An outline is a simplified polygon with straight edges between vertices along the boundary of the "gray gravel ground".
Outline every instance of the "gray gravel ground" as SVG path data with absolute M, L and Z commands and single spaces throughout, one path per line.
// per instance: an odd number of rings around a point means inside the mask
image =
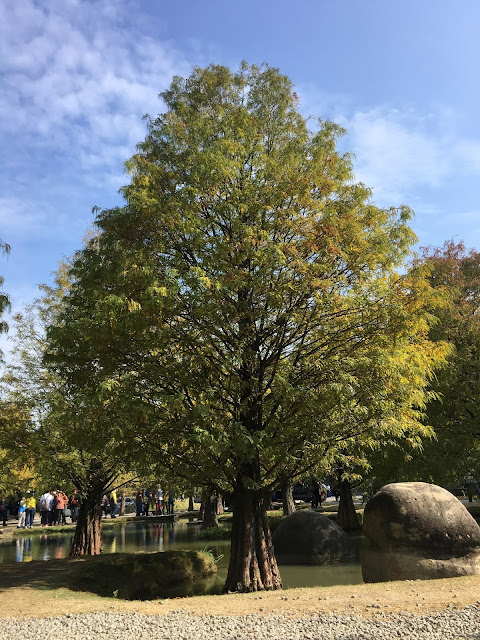
M 379 613 L 368 619 L 352 615 L 318 614 L 297 618 L 287 615 L 207 616 L 192 616 L 180 611 L 163 616 L 148 616 L 132 613 L 93 613 L 77 615 L 67 615 L 45 619 L 27 618 L 16 620 L 12 618 L 2 619 L 0 626 L 3 634 L 11 640 L 42 640 L 72 638 L 87 640 L 107 638 L 111 639 L 188 640 L 291 640 L 382 640 L 387 639 L 414 640 L 480 640 L 480 606 L 472 605 L 462 610 L 449 609 L 441 612 L 418 617 L 406 613 L 391 615 Z

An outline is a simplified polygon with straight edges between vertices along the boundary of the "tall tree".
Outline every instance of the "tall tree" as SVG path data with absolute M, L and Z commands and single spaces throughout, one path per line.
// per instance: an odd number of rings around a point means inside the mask
M 450 239 L 441 247 L 424 249 L 421 259 L 429 266 L 429 283 L 440 292 L 447 304 L 435 310 L 437 319 L 430 331 L 431 340 L 449 341 L 453 348 L 445 366 L 438 371 L 431 384 L 434 394 L 426 409 L 426 420 L 435 429 L 435 437 L 425 442 L 421 451 L 412 458 L 408 469 L 420 479 L 447 485 L 456 485 L 470 472 L 480 477 L 480 357 L 480 253 L 475 250 L 467 250 L 463 242 L 457 243 Z
M 37 472 L 57 485 L 77 487 L 83 497 L 70 555 L 93 555 L 101 553 L 101 502 L 103 494 L 131 480 L 132 474 L 122 479 L 121 473 L 132 468 L 132 454 L 124 443 L 134 437 L 134 425 L 105 404 L 98 391 L 89 395 L 79 393 L 79 389 L 70 387 L 54 368 L 45 368 L 43 361 L 46 346 L 45 327 L 55 322 L 62 308 L 64 294 L 69 285 L 66 265 L 62 263 L 57 273 L 55 287 L 40 285 L 42 295 L 13 318 L 15 328 L 11 360 L 2 379 L 7 405 L 12 409 L 0 421 L 0 447 L 3 423 L 8 431 L 10 441 L 33 458 Z
M 390 481 L 418 480 L 437 483 L 448 487 L 458 484 L 470 472 L 480 477 L 480 438 L 478 405 L 480 401 L 480 252 L 473 250 L 467 250 L 463 242 L 457 243 L 450 239 L 441 247 L 425 247 L 418 261 L 428 269 L 428 281 L 443 298 L 444 304 L 433 310 L 435 320 L 430 329 L 430 339 L 450 343 L 450 351 L 446 362 L 436 373 L 430 384 L 431 394 L 425 410 L 424 423 L 432 426 L 434 431 L 431 437 L 420 442 L 415 438 L 383 442 L 370 458 L 371 468 L 370 478 L 376 488 Z
M 97 213 L 99 233 L 76 258 L 71 274 L 74 280 L 58 323 L 50 331 L 50 360 L 72 388 L 102 389 L 111 409 L 124 411 L 136 425 L 136 442 L 161 444 L 165 462 L 176 473 L 229 496 L 234 511 L 231 556 L 225 590 L 243 591 L 281 587 L 265 507 L 271 489 L 292 476 L 308 475 L 321 459 L 333 462 L 337 451 L 353 440 L 368 441 L 386 433 L 422 429 L 417 410 L 424 404 L 426 380 L 444 351 L 428 340 L 428 318 L 423 308 L 431 293 L 420 272 L 398 273 L 415 237 L 408 224 L 411 213 L 407 207 L 382 209 L 371 204 L 369 188 L 354 182 L 350 155 L 338 153 L 335 140 L 345 132 L 333 123 L 320 120 L 314 132 L 298 111 L 298 100 L 290 81 L 274 68 L 242 65 L 237 74 L 224 67 L 196 68 L 188 79 L 176 78 L 163 96 L 167 112 L 148 120 L 148 135 L 127 165 L 132 182 L 123 189 L 126 206 Z
M 454 347 L 446 365 L 432 381 L 432 387 L 438 398 L 431 401 L 427 406 L 426 413 L 428 421 L 434 427 L 436 438 L 425 444 L 423 459 L 423 469 L 438 481 L 455 484 L 472 471 L 480 478 L 480 253 L 475 250 L 467 250 L 462 242 L 457 244 L 452 241 L 446 241 L 442 248 L 424 249 L 423 256 L 431 270 L 429 279 L 432 286 L 443 292 L 444 297 L 450 301 L 449 305 L 435 312 L 439 321 L 431 328 L 431 339 L 449 341 Z

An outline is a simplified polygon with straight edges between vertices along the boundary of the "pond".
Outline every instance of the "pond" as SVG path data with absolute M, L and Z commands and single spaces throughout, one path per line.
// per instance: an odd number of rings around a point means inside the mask
M 188 524 L 182 520 L 175 523 L 143 522 L 125 522 L 103 531 L 103 552 L 107 553 L 144 551 L 149 552 L 177 549 L 210 550 L 217 560 L 218 577 L 214 591 L 220 590 L 226 578 L 229 559 L 230 541 L 200 541 L 194 539 L 194 534 L 199 531 L 199 526 Z M 0 563 L 27 562 L 34 560 L 42 560 L 59 559 L 68 557 L 73 533 L 50 535 L 15 536 L 11 542 L 0 542 Z M 360 563 L 352 561 L 325 566 L 303 565 L 279 565 L 284 588 L 316 586 L 325 586 L 362 583 Z

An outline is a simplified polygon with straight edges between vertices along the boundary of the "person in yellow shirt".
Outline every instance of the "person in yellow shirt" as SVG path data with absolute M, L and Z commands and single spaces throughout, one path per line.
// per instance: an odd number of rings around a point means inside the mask
M 34 520 L 36 509 L 36 500 L 34 492 L 27 491 L 26 496 L 26 518 L 25 520 L 26 528 L 32 528 Z
M 109 497 L 110 511 L 111 518 L 115 518 L 116 516 L 117 504 L 117 495 L 115 490 L 111 490 Z

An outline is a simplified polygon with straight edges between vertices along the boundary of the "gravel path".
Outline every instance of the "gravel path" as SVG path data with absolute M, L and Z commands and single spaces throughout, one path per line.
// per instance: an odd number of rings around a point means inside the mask
M 94 613 L 47 618 L 1 619 L 1 632 L 11 640 L 44 640 L 64 638 L 81 638 L 85 640 L 108 639 L 141 640 L 253 640 L 386 640 L 480 640 L 480 606 L 471 605 L 462 610 L 451 609 L 420 617 L 405 613 L 393 615 L 378 613 L 369 619 L 348 615 L 326 614 L 295 618 L 285 615 L 209 616 L 192 616 L 180 611 L 163 616 L 149 616 L 132 613 Z

